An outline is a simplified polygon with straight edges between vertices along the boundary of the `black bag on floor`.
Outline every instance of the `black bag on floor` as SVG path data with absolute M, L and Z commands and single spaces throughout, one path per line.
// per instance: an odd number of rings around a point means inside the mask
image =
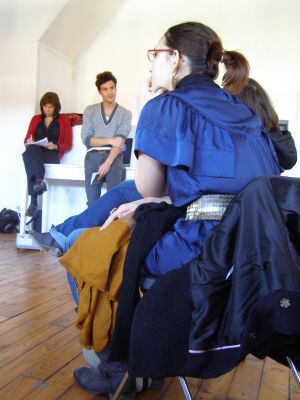
M 3 233 L 9 233 L 18 232 L 19 218 L 17 212 L 10 209 L 8 209 L 4 208 L 0 213 L 0 232 Z

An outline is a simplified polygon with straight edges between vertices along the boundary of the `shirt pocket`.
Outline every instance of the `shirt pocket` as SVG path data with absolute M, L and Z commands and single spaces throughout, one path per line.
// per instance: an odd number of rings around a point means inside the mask
M 211 150 L 202 150 L 198 151 L 194 158 L 194 162 L 192 170 L 193 175 L 210 177 L 231 178 L 235 178 L 235 155 L 234 151 L 213 149 Z
M 194 175 L 210 177 L 231 178 L 235 178 L 235 147 L 233 139 L 227 131 L 206 121 L 200 128 L 200 132 L 196 137 L 192 172 Z

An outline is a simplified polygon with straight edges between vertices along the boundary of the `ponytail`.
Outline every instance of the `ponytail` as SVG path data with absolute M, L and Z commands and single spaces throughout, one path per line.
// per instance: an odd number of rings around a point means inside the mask
M 263 124 L 270 133 L 272 133 L 276 131 L 278 127 L 278 116 L 275 110 L 271 100 L 267 93 L 264 89 L 258 82 L 251 78 L 247 79 L 247 83 L 243 89 L 237 96 L 241 101 L 248 105 L 260 118 Z
M 213 79 L 216 79 L 218 75 L 219 71 L 219 62 L 222 60 L 223 50 L 222 44 L 219 38 L 215 38 L 213 39 L 208 41 L 208 45 L 207 60 L 206 65 L 207 63 L 207 68 L 205 72 Z
M 224 51 L 223 54 L 222 61 L 226 69 L 225 73 L 222 80 L 222 86 L 227 90 L 233 94 L 238 95 L 242 91 L 246 84 L 249 77 L 250 68 L 247 60 L 241 53 L 234 51 Z
M 226 69 L 226 72 L 223 77 L 222 82 L 222 86 L 231 93 L 235 95 L 259 116 L 263 124 L 270 133 L 272 133 L 276 131 L 278 127 L 278 116 L 267 93 L 259 83 L 253 79 L 249 77 L 250 68 L 247 59 L 240 53 L 233 51 L 224 51 L 222 61 Z

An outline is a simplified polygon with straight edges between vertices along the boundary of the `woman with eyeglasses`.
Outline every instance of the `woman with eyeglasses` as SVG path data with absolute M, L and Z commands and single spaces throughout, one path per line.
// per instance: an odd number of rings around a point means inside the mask
M 149 101 L 142 110 L 137 128 L 135 150 L 138 159 L 135 184 L 142 198 L 132 203 L 121 206 L 114 211 L 102 228 L 117 218 L 121 218 L 140 204 L 154 198 L 160 201 L 167 193 L 171 203 L 178 207 L 189 205 L 191 211 L 187 215 L 179 218 L 170 231 L 163 235 L 153 247 L 144 261 L 144 273 L 156 276 L 162 275 L 173 269 L 177 269 L 201 254 L 202 245 L 208 233 L 219 221 L 220 215 L 211 214 L 210 210 L 213 205 L 208 195 L 215 195 L 221 208 L 226 207 L 227 195 L 237 193 L 256 176 L 279 175 L 280 170 L 273 146 L 255 113 L 229 93 L 220 88 L 214 81 L 218 74 L 219 65 L 224 52 L 220 38 L 211 28 L 193 21 L 170 27 L 153 49 L 148 51 L 148 56 L 151 62 L 151 91 L 161 94 Z M 111 394 L 115 392 L 126 369 L 126 364 L 111 362 L 109 358 L 109 347 L 98 353 L 101 363 L 99 367 L 82 367 L 75 370 L 74 377 L 81 387 L 96 394 Z M 133 382 L 121 398 L 134 398 L 136 390 Z M 242 65 L 239 79 L 245 82 Z

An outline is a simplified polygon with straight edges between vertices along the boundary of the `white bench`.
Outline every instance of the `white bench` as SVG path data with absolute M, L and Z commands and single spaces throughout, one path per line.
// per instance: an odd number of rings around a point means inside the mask
M 47 186 L 47 190 L 43 195 L 38 198 L 42 200 L 39 206 L 42 210 L 42 232 L 47 232 L 53 223 L 55 225 L 60 223 L 70 216 L 75 215 L 83 211 L 86 207 L 86 194 L 84 188 L 84 159 L 86 152 L 86 147 L 82 144 L 81 135 L 81 125 L 72 127 L 73 139 L 72 149 L 63 156 L 60 164 L 45 164 L 45 175 L 44 179 Z M 24 248 L 33 249 L 37 248 L 32 242 L 31 237 L 26 232 L 26 221 L 30 218 L 25 216 L 29 201 L 26 181 L 26 177 L 23 178 L 24 183 L 23 198 L 21 199 L 20 216 L 20 233 L 16 236 L 16 248 Z M 134 165 L 126 168 L 126 179 L 134 179 Z M 134 161 L 134 156 L 130 159 Z M 130 136 L 132 137 L 134 129 Z

